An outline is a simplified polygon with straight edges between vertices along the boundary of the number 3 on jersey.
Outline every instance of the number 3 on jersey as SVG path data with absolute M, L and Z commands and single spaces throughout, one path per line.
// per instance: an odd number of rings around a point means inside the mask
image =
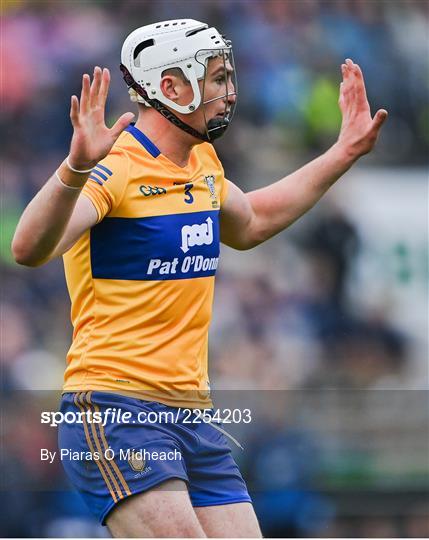
M 193 189 L 193 185 L 192 183 L 188 183 L 184 185 L 185 191 L 185 200 L 184 198 L 185 203 L 190 204 L 192 204 L 194 200 L 194 198 L 191 192 L 192 187 Z

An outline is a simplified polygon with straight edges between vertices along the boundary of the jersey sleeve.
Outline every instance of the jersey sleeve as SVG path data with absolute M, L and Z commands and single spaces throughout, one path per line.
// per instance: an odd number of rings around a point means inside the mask
M 222 205 L 224 202 L 227 196 L 229 189 L 229 183 L 225 176 L 224 172 L 223 172 L 222 183 L 220 193 L 220 204 Z M 223 171 L 223 167 L 222 166 L 222 171 Z
M 118 207 L 123 197 L 128 181 L 128 172 L 129 166 L 127 154 L 123 150 L 117 149 L 113 149 L 110 153 L 94 167 L 82 191 L 85 196 L 90 199 L 96 209 L 98 216 L 97 223 L 101 221 L 104 217 Z

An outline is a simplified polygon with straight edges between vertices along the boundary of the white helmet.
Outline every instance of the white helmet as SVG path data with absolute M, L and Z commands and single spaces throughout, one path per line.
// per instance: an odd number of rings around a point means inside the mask
M 215 28 L 209 28 L 207 24 L 191 19 L 178 19 L 151 24 L 137 29 L 128 36 L 123 45 L 121 55 L 121 61 L 137 84 L 145 90 L 149 98 L 158 100 L 170 108 L 182 114 L 191 113 L 201 105 L 202 98 L 197 81 L 204 78 L 206 69 L 206 60 L 211 57 L 219 56 L 226 51 L 229 57 L 232 50 L 230 41 L 224 39 Z M 185 106 L 180 105 L 165 97 L 161 90 L 160 85 L 163 71 L 172 68 L 180 68 L 190 83 L 193 90 L 193 100 Z M 132 88 L 129 88 L 131 99 L 150 106 L 148 102 Z

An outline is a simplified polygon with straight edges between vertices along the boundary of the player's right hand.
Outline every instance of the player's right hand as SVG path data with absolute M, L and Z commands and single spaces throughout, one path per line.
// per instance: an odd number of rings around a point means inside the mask
M 89 74 L 84 74 L 82 80 L 82 88 L 80 100 L 74 94 L 71 98 L 71 104 L 70 117 L 74 130 L 71 142 L 69 158 L 69 162 L 72 167 L 79 170 L 90 169 L 106 156 L 121 133 L 133 119 L 134 114 L 130 112 L 123 114 L 110 129 L 106 126 L 104 117 L 105 113 L 105 106 L 110 83 L 110 74 L 107 68 L 102 69 L 96 66 L 91 84 Z

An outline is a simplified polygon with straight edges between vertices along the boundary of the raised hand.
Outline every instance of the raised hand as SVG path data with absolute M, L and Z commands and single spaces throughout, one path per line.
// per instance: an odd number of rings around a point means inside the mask
M 71 143 L 69 159 L 71 166 L 79 170 L 88 169 L 94 166 L 108 154 L 120 134 L 132 121 L 134 114 L 130 112 L 123 114 L 110 129 L 105 124 L 105 106 L 110 83 L 110 74 L 107 68 L 102 69 L 96 66 L 91 84 L 89 74 L 83 74 L 80 101 L 74 94 L 71 98 L 71 105 L 70 116 L 74 131 Z
M 342 115 L 342 123 L 338 143 L 345 147 L 348 153 L 357 159 L 359 157 L 371 151 L 375 144 L 381 128 L 388 115 L 387 111 L 383 109 L 378 110 L 372 119 L 369 105 L 366 94 L 365 85 L 362 72 L 359 66 L 349 59 L 344 63 L 341 67 L 343 79 L 340 88 L 339 104 Z

